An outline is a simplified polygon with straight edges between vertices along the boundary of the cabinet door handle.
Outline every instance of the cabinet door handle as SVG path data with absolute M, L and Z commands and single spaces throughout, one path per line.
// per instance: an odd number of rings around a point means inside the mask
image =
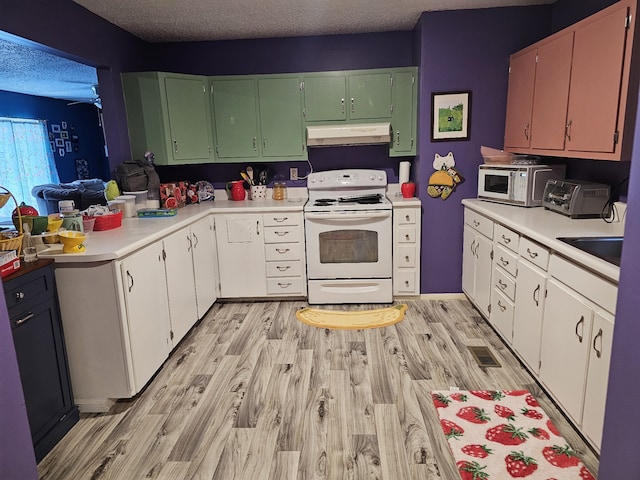
M 30 312 L 27 315 L 19 319 L 14 321 L 14 325 L 17 326 L 21 325 L 25 323 L 34 317 L 34 314 Z
M 128 288 L 128 292 L 132 292 L 131 291 L 134 285 L 134 281 L 133 277 L 127 269 L 126 273 L 128 278 L 129 278 L 130 282 Z
M 260 235 L 260 232 L 259 228 L 260 222 L 258 221 L 256 221 L 256 234 L 259 235 Z
M 505 268 L 508 264 L 509 266 L 509 261 L 504 259 L 503 257 L 500 257 L 500 261 Z
M 191 251 L 193 247 L 193 243 L 191 238 L 188 234 L 186 237 L 188 246 L 187 249 L 188 252 L 192 252 Z
M 474 256 L 475 254 L 475 247 L 476 243 L 475 239 L 474 239 L 471 244 L 470 247 L 471 252 Z
M 505 244 L 509 244 L 511 241 L 512 240 L 508 237 L 506 237 L 503 233 L 502 238 Z
M 254 152 L 255 151 L 257 151 L 257 140 L 255 136 L 254 136 L 252 140 L 252 144 Z
M 501 288 L 502 290 L 506 289 L 507 285 L 506 283 L 502 282 L 502 280 L 500 279 L 498 279 L 497 286 Z
M 506 310 L 506 306 L 502 305 L 500 300 L 498 300 L 498 302 L 497 302 L 499 307 L 502 312 L 504 312 Z
M 399 144 L 400 142 L 400 133 L 398 130 L 396 133 L 396 143 Z
M 344 114 L 345 112 L 345 99 L 343 98 L 341 98 L 341 113 Z
M 524 128 L 524 135 L 527 140 L 529 140 L 529 131 L 530 125 L 531 124 L 527 123 Z
M 595 350 L 597 358 L 600 358 L 602 354 L 602 340 L 603 330 L 599 328 L 598 332 L 594 338 L 593 343 L 593 349 Z M 596 346 L 597 341 L 600 337 L 600 348 L 599 350 Z
M 174 149 L 174 153 L 178 153 L 178 143 L 176 139 L 173 139 Z
M 584 316 L 581 316 L 579 321 L 576 324 L 575 329 L 575 333 L 579 340 L 579 343 L 582 343 L 584 334 Z M 578 331 L 580 327 L 580 334 Z
M 199 240 L 196 234 L 194 233 L 192 233 L 193 238 L 195 241 L 193 245 L 194 249 L 196 248 L 199 242 Z
M 534 289 L 533 294 L 533 299 L 537 307 L 538 305 L 539 307 L 539 296 L 541 287 L 539 283 L 538 286 Z
M 572 120 L 569 120 L 567 124 L 566 123 L 565 135 L 569 142 L 570 140 L 571 142 L 571 134 Z
M 354 113 L 355 109 L 354 105 L 355 101 L 353 97 L 351 99 L 351 113 Z
M 538 254 L 537 252 L 532 252 L 528 247 L 526 251 L 531 258 L 535 258 L 539 255 Z

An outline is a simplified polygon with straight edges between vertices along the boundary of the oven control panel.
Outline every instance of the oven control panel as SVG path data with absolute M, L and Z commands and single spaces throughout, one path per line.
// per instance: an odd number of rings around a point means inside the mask
M 382 170 L 352 169 L 354 170 L 344 170 L 321 172 L 314 172 L 308 175 L 308 189 L 323 189 L 339 187 L 386 187 L 387 183 L 387 179 L 386 172 Z

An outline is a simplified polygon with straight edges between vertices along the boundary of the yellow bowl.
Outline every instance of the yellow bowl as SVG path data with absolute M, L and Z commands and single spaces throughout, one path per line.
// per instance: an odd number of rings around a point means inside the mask
M 63 218 L 50 216 L 48 218 L 47 232 L 54 232 L 58 230 L 61 226 L 63 222 Z
M 76 231 L 63 231 L 58 234 L 60 241 L 63 245 L 63 253 L 79 253 L 85 251 L 85 247 L 83 243 L 86 238 L 86 234 Z

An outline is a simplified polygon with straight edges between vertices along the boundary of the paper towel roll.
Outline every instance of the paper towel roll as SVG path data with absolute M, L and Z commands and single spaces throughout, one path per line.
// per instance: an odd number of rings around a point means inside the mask
M 405 183 L 409 181 L 410 173 L 410 169 L 411 163 L 408 161 L 401 161 L 399 165 L 399 182 L 400 184 Z

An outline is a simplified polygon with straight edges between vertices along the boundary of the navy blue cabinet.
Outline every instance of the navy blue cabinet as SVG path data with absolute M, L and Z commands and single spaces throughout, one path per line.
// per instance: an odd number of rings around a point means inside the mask
M 79 419 L 78 408 L 74 406 L 61 322 L 57 300 L 53 270 L 53 260 L 39 260 L 31 264 L 22 264 L 22 269 L 2 280 L 9 315 L 36 458 L 38 462 L 51 450 Z

